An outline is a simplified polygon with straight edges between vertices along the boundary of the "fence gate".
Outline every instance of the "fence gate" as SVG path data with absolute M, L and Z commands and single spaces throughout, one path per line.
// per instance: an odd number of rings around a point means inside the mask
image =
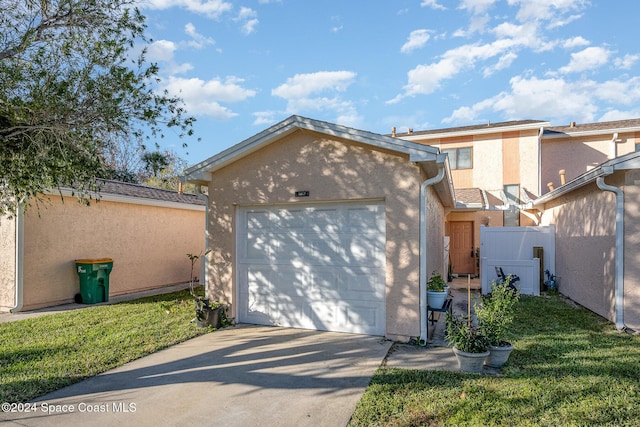
M 519 286 L 522 294 L 531 295 L 539 295 L 542 281 L 541 274 L 541 265 L 553 272 L 555 268 L 555 226 L 516 227 L 480 227 L 480 275 L 483 294 L 488 292 L 490 282 L 497 279 L 495 267 L 502 267 L 505 274 L 517 274 L 520 278 Z M 533 257 L 542 253 L 543 259 Z

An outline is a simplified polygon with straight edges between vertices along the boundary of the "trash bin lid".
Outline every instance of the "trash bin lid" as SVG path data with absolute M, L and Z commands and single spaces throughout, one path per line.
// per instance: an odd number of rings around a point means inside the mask
M 78 264 L 95 264 L 112 262 L 114 261 L 110 258 L 102 258 L 98 259 L 77 259 L 74 261 Z

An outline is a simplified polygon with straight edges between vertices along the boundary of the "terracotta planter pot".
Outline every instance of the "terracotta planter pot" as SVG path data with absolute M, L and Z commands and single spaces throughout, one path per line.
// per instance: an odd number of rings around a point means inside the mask
M 497 368 L 501 368 L 507 361 L 513 349 L 513 345 L 509 344 L 508 346 L 489 346 L 489 356 L 486 358 L 485 363 L 488 367 Z
M 456 356 L 460 372 L 483 373 L 483 367 L 485 359 L 489 356 L 490 352 L 488 351 L 481 353 L 470 353 L 459 350 L 453 346 L 453 351 Z

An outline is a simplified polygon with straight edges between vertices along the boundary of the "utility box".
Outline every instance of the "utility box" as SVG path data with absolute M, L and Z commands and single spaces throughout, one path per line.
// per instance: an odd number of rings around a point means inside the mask
M 80 281 L 80 294 L 82 299 L 82 303 L 87 304 L 93 304 L 101 302 L 107 302 L 109 298 L 109 276 L 113 266 L 113 260 L 110 258 L 103 258 L 101 259 L 81 259 L 75 260 L 76 268 Z

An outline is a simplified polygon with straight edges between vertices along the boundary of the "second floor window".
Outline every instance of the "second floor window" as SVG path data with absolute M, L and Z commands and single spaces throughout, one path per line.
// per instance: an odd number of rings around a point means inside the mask
M 448 154 L 449 162 L 451 169 L 470 169 L 473 167 L 472 156 L 472 147 L 463 147 L 465 148 L 445 149 L 440 151 L 444 154 Z

